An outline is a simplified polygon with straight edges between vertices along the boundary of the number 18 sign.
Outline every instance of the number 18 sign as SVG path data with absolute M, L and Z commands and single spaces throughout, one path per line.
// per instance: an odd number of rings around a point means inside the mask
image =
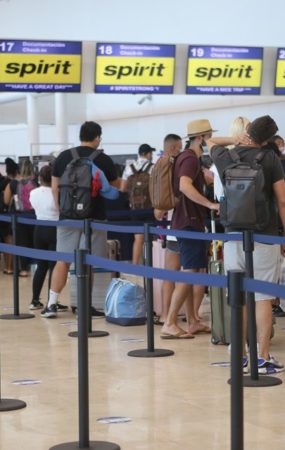
M 95 81 L 95 92 L 100 93 L 173 93 L 175 56 L 175 45 L 139 44 L 107 43 L 98 43 L 96 48 Z

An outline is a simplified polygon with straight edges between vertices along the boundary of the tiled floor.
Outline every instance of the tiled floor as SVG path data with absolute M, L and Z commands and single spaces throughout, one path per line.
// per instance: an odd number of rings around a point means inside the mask
M 159 336 L 160 326 L 155 326 L 155 348 L 171 349 L 176 353 L 172 356 L 161 358 L 134 358 L 127 355 L 130 350 L 147 347 L 146 326 L 124 328 L 106 323 L 104 319 L 94 319 L 92 327 L 97 330 L 107 330 L 110 334 L 106 337 L 89 339 L 90 441 L 116 442 L 123 450 L 230 450 L 230 388 L 228 384 L 229 368 L 216 366 L 211 363 L 230 361 L 227 347 L 211 345 L 209 335 L 201 335 L 190 341 L 162 341 Z M 76 317 L 69 312 L 59 314 L 57 319 L 42 319 L 36 310 L 35 318 L 27 320 L 0 320 L 0 338 L 2 399 L 9 398 L 21 399 L 27 403 L 27 408 L 18 411 L 0 412 L 0 450 L 46 450 L 55 445 L 79 440 L 78 421 L 78 396 L 77 339 L 68 336 L 68 332 L 76 329 Z M 284 424 L 285 384 L 276 387 L 258 388 L 245 388 L 244 394 L 245 450 L 285 450 Z M 0 273 L 0 314 L 12 313 L 12 277 Z M 285 362 L 285 318 L 279 318 L 275 327 L 275 336 L 272 342 L 272 353 Z M 20 280 L 20 311 L 27 312 L 31 297 L 31 277 Z M 99 417 L 117 416 L 129 418 L 128 422 L 107 424 L 98 422 Z M 205 320 L 209 320 L 209 305 L 204 302 L 203 315 Z M 35 380 L 37 384 L 13 384 L 20 380 Z M 68 288 L 60 300 L 68 304 Z M 284 372 L 280 377 L 285 382 Z

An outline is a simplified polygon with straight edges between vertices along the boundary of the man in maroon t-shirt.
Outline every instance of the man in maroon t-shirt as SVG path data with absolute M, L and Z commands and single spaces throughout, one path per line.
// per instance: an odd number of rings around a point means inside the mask
M 217 210 L 219 209 L 219 205 L 208 200 L 203 194 L 204 178 L 199 159 L 205 139 L 210 137 L 213 131 L 211 126 L 208 120 L 203 119 L 189 122 L 187 127 L 189 140 L 184 151 L 177 157 L 174 170 L 174 191 L 180 200 L 174 211 L 172 222 L 172 228 L 175 229 L 199 232 L 204 232 L 205 228 L 205 216 L 206 208 Z M 193 285 L 182 283 L 177 283 L 171 299 L 170 307 L 167 319 L 162 328 L 161 338 L 168 339 L 180 338 L 185 339 L 193 337 L 194 329 L 189 322 L 189 328 L 187 332 L 180 327 L 177 323 L 177 314 L 187 297 L 187 305 L 188 317 L 194 317 L 193 302 Z M 197 272 L 207 267 L 207 258 L 206 241 L 194 239 L 184 239 L 178 238 L 182 271 Z

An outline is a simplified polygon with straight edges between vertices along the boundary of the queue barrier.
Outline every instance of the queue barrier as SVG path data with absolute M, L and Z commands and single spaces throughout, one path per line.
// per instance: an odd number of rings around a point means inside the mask
M 16 256 L 27 256 L 35 258 L 56 261 L 75 262 L 78 279 L 78 301 L 80 305 L 78 313 L 78 324 L 85 329 L 78 332 L 78 349 L 86 345 L 88 334 L 87 329 L 86 298 L 88 286 L 87 275 L 87 267 L 96 266 L 102 269 L 142 276 L 147 280 L 147 289 L 148 319 L 147 323 L 148 335 L 148 348 L 144 354 L 129 356 L 156 356 L 153 344 L 152 278 L 158 278 L 164 280 L 209 286 L 228 287 L 229 297 L 229 302 L 232 308 L 231 331 L 232 350 L 231 355 L 231 410 L 231 450 L 243 450 L 243 392 L 244 378 L 242 374 L 242 317 L 240 297 L 244 291 L 248 293 L 261 292 L 274 296 L 285 297 L 285 286 L 253 279 L 253 270 L 251 266 L 246 274 L 240 271 L 230 271 L 227 276 L 223 275 L 212 275 L 201 273 L 187 273 L 151 267 L 152 235 L 167 235 L 192 239 L 211 240 L 238 240 L 244 242 L 244 249 L 248 254 L 245 259 L 252 258 L 253 246 L 254 241 L 272 244 L 285 244 L 285 238 L 282 237 L 243 233 L 206 233 L 171 230 L 153 227 L 150 223 L 143 226 L 116 225 L 103 222 L 90 221 L 90 227 L 95 230 L 103 230 L 121 233 L 144 233 L 146 245 L 146 265 L 133 265 L 126 262 L 116 261 L 88 254 L 88 249 L 77 250 L 74 254 L 38 250 L 6 244 L 0 244 L 0 251 L 6 252 Z M 79 379 L 79 392 L 81 399 L 79 399 L 79 448 L 119 449 L 117 444 L 101 442 L 90 446 L 89 438 L 88 391 L 81 392 L 80 384 L 83 380 Z M 65 226 L 84 228 L 84 221 L 41 221 L 19 217 L 15 219 L 4 216 L 6 222 L 12 221 L 34 225 Z M 270 377 L 262 377 L 269 382 L 259 383 L 258 375 L 254 374 L 252 386 L 269 386 L 283 383 L 278 378 Z M 79 359 L 79 377 L 86 381 L 86 371 L 88 367 L 88 354 L 83 351 L 83 361 Z M 77 443 L 72 443 L 74 447 L 69 444 L 62 444 L 52 448 L 78 448 Z M 256 334 L 254 347 L 256 353 Z M 3 216 L 0 214 L 0 222 Z M 270 379 L 275 380 L 271 384 Z

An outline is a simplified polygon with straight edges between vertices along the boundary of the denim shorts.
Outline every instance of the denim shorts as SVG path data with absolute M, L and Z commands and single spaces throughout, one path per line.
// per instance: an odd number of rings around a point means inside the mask
M 208 267 L 207 250 L 207 241 L 203 240 L 178 238 L 180 253 L 181 266 L 186 270 L 189 269 L 200 269 Z M 183 229 L 183 231 L 191 231 L 198 232 L 192 227 L 188 227 Z

